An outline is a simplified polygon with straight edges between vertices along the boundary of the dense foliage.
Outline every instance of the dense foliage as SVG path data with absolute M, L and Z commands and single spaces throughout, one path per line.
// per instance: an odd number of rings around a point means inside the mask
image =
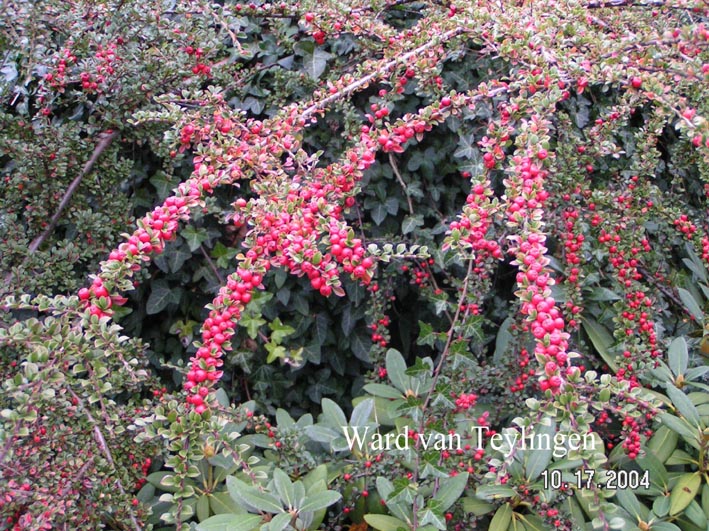
M 709 518 L 709 398 L 707 383 L 709 271 L 709 103 L 709 30 L 703 1 L 516 1 L 450 3 L 407 1 L 250 3 L 146 0 L 78 1 L 2 2 L 0 85 L 0 261 L 3 273 L 0 331 L 0 464 L 0 529 L 360 530 L 575 529 L 704 530 Z

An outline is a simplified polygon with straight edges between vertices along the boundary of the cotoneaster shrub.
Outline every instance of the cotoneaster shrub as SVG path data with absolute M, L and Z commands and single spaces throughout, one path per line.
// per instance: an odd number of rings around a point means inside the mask
M 3 145 L 2 259 L 6 275 L 2 328 L 2 513 L 6 529 L 72 528 L 351 529 L 704 529 L 709 516 L 704 321 L 709 253 L 706 160 L 709 138 L 704 117 L 708 33 L 703 3 L 562 2 L 443 5 L 422 2 L 261 4 L 125 2 L 9 2 L 3 23 Z M 566 441 L 563 448 L 524 448 L 522 434 L 533 432 Z M 409 442 L 401 450 L 382 451 L 376 433 Z M 429 443 L 459 433 L 462 448 L 450 450 Z M 365 430 L 364 446 L 353 448 L 344 428 Z M 631 494 L 606 485 L 634 479 L 639 481 Z M 577 448 L 571 441 L 584 435 L 594 443 Z

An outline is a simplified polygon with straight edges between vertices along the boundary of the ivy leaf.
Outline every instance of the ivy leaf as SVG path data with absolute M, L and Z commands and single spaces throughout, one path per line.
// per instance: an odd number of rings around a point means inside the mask
M 437 334 L 433 332 L 433 327 L 429 324 L 419 320 L 419 335 L 417 341 L 417 345 L 427 345 L 433 347 L 435 344 Z
M 259 329 L 262 325 L 267 324 L 265 320 L 258 317 L 251 316 L 246 314 L 241 320 L 239 324 L 245 327 L 250 338 L 252 339 L 256 339 Z
M 166 281 L 162 280 L 158 280 L 153 283 L 151 292 L 146 305 L 146 314 L 151 315 L 158 313 L 167 307 L 171 303 L 179 303 L 179 293 L 176 299 L 176 292 L 170 289 Z
M 350 348 L 355 357 L 366 363 L 371 363 L 371 359 L 369 353 L 372 344 L 371 339 L 366 334 L 356 333 L 350 337 Z
M 184 264 L 192 255 L 191 253 L 187 251 L 181 246 L 176 248 L 169 251 L 165 256 L 167 265 L 170 271 L 174 273 L 179 272 Z
M 266 361 L 267 363 L 271 363 L 277 359 L 286 357 L 286 349 L 282 346 L 275 343 L 272 341 L 264 345 L 267 351 L 268 351 L 268 355 Z
M 303 59 L 304 65 L 303 69 L 312 79 L 319 79 L 327 67 L 327 62 L 333 55 L 319 48 L 315 48 L 312 53 L 305 55 Z
M 330 320 L 328 316 L 324 313 L 318 313 L 315 318 L 315 325 L 316 338 L 319 344 L 322 345 L 324 344 L 327 338 L 329 330 L 330 324 Z
M 279 318 L 277 318 L 268 325 L 271 331 L 270 337 L 273 342 L 277 343 L 281 343 L 284 338 L 292 334 L 296 330 L 288 325 L 284 325 Z
M 341 328 L 343 332 L 346 337 L 350 335 L 355 325 L 355 320 L 352 314 L 351 308 L 351 304 L 347 304 L 343 309 L 341 323 Z
M 407 234 L 413 232 L 416 228 L 424 225 L 423 215 L 421 214 L 407 216 L 402 223 L 402 230 L 403 234 Z
M 199 248 L 201 244 L 205 242 L 208 238 L 208 234 L 205 228 L 197 228 L 191 225 L 189 225 L 182 230 L 180 234 L 184 238 L 188 245 L 189 249 L 193 252 Z
M 169 196 L 175 184 L 173 184 L 165 173 L 159 170 L 154 176 L 150 178 L 150 183 L 155 187 L 157 195 L 160 200 L 163 200 Z
M 380 225 L 384 220 L 387 216 L 387 209 L 385 205 L 377 202 L 371 210 L 372 218 L 376 225 Z
M 457 158 L 471 159 L 478 153 L 478 149 L 474 142 L 474 134 L 467 135 L 459 135 L 458 148 L 453 155 Z

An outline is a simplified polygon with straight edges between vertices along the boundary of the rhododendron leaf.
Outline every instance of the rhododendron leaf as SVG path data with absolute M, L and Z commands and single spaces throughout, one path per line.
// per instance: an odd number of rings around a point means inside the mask
M 438 510 L 443 511 L 447 510 L 456 502 L 463 492 L 467 484 L 469 474 L 466 472 L 441 480 L 439 489 L 434 496 L 434 499 L 440 503 Z
M 681 476 L 673 488 L 670 495 L 670 500 L 669 515 L 674 516 L 681 512 L 689 505 L 696 495 L 701 485 L 702 479 L 700 472 L 688 473 Z
M 610 347 L 612 346 L 614 342 L 613 338 L 606 328 L 593 319 L 587 318 L 583 318 L 582 321 L 583 326 L 591 341 L 596 350 L 612 371 L 616 372 L 618 367 L 615 361 L 609 352 Z
M 368 514 L 364 516 L 364 520 L 373 528 L 378 531 L 393 531 L 408 530 L 409 526 L 403 521 L 397 518 L 386 515 Z
M 678 434 L 667 426 L 660 426 L 647 444 L 648 448 L 653 452 L 660 462 L 665 463 L 676 447 L 678 439 Z
M 680 298 L 682 302 L 685 306 L 689 314 L 694 318 L 696 322 L 700 323 L 704 323 L 704 314 L 699 304 L 693 295 L 687 290 L 683 288 L 678 287 L 677 290 Z
M 675 376 L 684 375 L 687 370 L 688 361 L 689 359 L 687 344 L 685 338 L 681 336 L 674 339 L 670 344 L 668 351 L 668 363 L 670 368 Z
M 498 509 L 490 522 L 488 529 L 490 531 L 507 531 L 509 525 L 512 519 L 513 511 L 509 503 L 506 503 Z
M 312 494 L 306 497 L 302 505 L 299 509 L 302 512 L 311 512 L 326 508 L 340 500 L 343 496 L 338 492 L 330 490 L 326 490 Z
M 698 411 L 694 405 L 684 392 L 678 389 L 670 383 L 666 383 L 666 391 L 667 395 L 672 401 L 673 406 L 676 408 L 677 412 L 693 426 L 700 427 L 701 423 Z
M 217 514 L 196 525 L 196 531 L 252 531 L 258 528 L 262 522 L 261 516 L 255 515 Z

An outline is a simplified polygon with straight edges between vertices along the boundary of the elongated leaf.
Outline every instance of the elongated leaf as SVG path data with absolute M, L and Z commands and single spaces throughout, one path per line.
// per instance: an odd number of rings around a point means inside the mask
M 701 485 L 701 476 L 699 472 L 684 474 L 675 485 L 670 495 L 670 507 L 669 512 L 670 516 L 676 515 L 685 509 L 695 497 Z
M 410 387 L 410 380 L 406 375 L 406 364 L 402 355 L 394 349 L 388 349 L 386 356 L 386 367 L 388 376 L 391 381 L 400 391 L 404 392 Z
M 282 531 L 288 527 L 291 521 L 292 517 L 289 513 L 281 513 L 274 517 L 269 523 L 267 527 L 268 531 Z
M 497 363 L 501 362 L 504 355 L 512 338 L 510 331 L 510 328 L 514 321 L 511 317 L 507 317 L 500 326 L 496 338 L 495 351 L 493 357 L 493 362 L 497 364 Z
M 476 496 L 485 500 L 492 500 L 509 498 L 515 496 L 516 492 L 512 488 L 502 485 L 483 485 L 476 490 Z
M 437 508 L 441 511 L 445 511 L 454 504 L 464 491 L 468 478 L 469 474 L 466 472 L 453 477 L 445 478 L 447 479 L 441 481 L 441 486 L 435 495 L 434 500 L 438 501 L 441 505 Z
M 262 521 L 261 517 L 257 515 L 249 515 L 221 514 L 210 517 L 196 526 L 197 531 L 251 531 L 258 528 Z
M 232 476 L 228 476 L 226 482 L 229 493 L 236 502 L 242 505 L 261 511 L 271 513 L 277 513 L 284 512 L 281 503 L 273 495 L 259 491 Z
M 532 483 L 549 464 L 552 458 L 553 445 L 545 445 L 544 448 L 537 449 L 526 452 L 526 461 L 525 468 L 527 480 Z M 547 425 L 540 424 L 535 427 L 535 435 L 540 434 L 542 438 L 539 440 L 545 440 L 548 436 L 548 440 L 553 440 L 556 430 L 556 424 L 553 420 L 549 418 L 550 423 Z
M 231 498 L 228 492 L 217 492 L 209 495 L 211 511 L 215 514 L 244 514 L 246 511 Z
M 405 529 L 409 529 L 409 526 L 403 521 L 388 515 L 366 514 L 363 519 L 373 528 L 378 531 L 397 531 L 401 528 Z
M 669 357 L 669 366 L 672 372 L 676 376 L 683 375 L 687 370 L 688 361 L 689 357 L 687 344 L 685 338 L 681 336 L 674 339 L 669 346 L 668 359 Z
M 630 489 L 618 489 L 615 493 L 618 503 L 636 519 L 641 519 L 647 522 L 649 511 L 649 509 L 640 502 L 635 494 Z
M 690 444 L 699 450 L 699 442 L 698 434 L 686 421 L 668 413 L 661 413 L 659 416 L 662 423 L 680 435 Z
M 339 492 L 328 490 L 329 491 L 319 492 L 306 496 L 302 506 L 299 509 L 300 512 L 310 512 L 324 509 L 340 500 L 342 496 Z
M 327 398 L 323 398 L 321 404 L 325 422 L 331 427 L 341 431 L 341 428 L 348 425 L 345 415 L 341 408 L 333 401 Z
M 360 427 L 366 425 L 368 422 L 374 407 L 374 399 L 366 399 L 356 405 L 351 415 L 350 426 L 355 427 Z
M 694 426 L 698 426 L 701 424 L 699 413 L 694 405 L 684 392 L 678 389 L 673 384 L 667 383 L 666 388 L 667 396 L 671 399 L 674 406 L 682 417 L 684 417 L 688 422 Z
M 477 516 L 481 516 L 490 512 L 496 507 L 492 504 L 474 497 L 466 497 L 462 498 L 463 510 L 468 513 L 471 513 Z
M 704 314 L 702 310 L 696 300 L 689 291 L 683 288 L 677 288 L 680 298 L 687 310 L 694 318 L 698 323 L 704 323 Z
M 488 531 L 507 531 L 509 525 L 512 518 L 513 511 L 509 503 L 504 503 L 497 511 L 493 517 L 488 527 Z
M 276 491 L 289 510 L 295 508 L 295 495 L 293 485 L 287 474 L 276 467 L 273 472 L 273 481 Z
M 583 318 L 582 322 L 584 329 L 588 335 L 594 347 L 602 358 L 614 373 L 618 368 L 615 361 L 609 352 L 609 348 L 613 345 L 614 339 L 604 326 L 603 326 L 593 319 Z
M 665 463 L 676 447 L 679 436 L 678 434 L 666 426 L 660 426 L 648 443 L 648 447 L 661 462 Z
M 402 393 L 393 387 L 386 385 L 382 384 L 372 383 L 364 386 L 364 391 L 378 397 L 394 399 L 402 398 Z

